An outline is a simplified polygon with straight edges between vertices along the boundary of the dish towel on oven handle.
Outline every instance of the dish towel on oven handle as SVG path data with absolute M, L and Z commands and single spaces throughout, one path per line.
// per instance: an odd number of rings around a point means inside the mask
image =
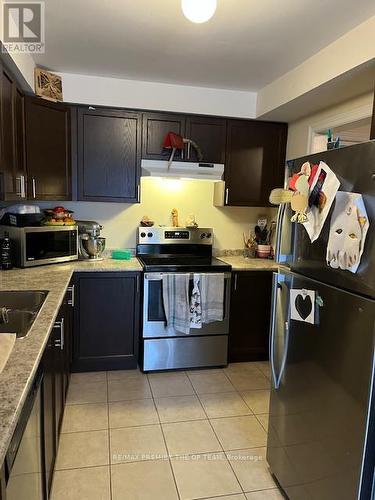
M 198 329 L 202 328 L 202 314 L 201 299 L 200 282 L 201 274 L 194 274 L 193 279 L 193 288 L 190 301 L 190 316 L 191 314 L 190 323 L 190 327 L 193 329 Z
M 218 321 L 223 321 L 224 315 L 224 279 L 225 281 L 224 273 L 208 273 L 200 275 L 201 308 L 202 310 L 202 324 L 206 324 Z
M 167 322 L 167 325 L 185 334 L 189 334 L 190 328 L 190 319 L 191 317 L 190 308 L 189 285 L 190 273 L 170 274 L 162 274 L 162 288 L 164 308 Z

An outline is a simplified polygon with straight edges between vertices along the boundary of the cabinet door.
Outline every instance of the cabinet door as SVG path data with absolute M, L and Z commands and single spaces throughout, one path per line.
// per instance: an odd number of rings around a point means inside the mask
M 140 282 L 139 273 L 83 273 L 76 276 L 76 307 L 74 313 L 74 351 L 73 370 L 80 371 L 122 369 L 134 368 L 137 366 L 138 352 L 139 315 L 139 286 Z
M 268 198 L 271 190 L 275 187 L 282 187 L 284 179 L 287 130 L 287 125 L 282 123 L 263 122 L 246 120 L 229 120 L 227 127 L 227 151 L 225 167 L 225 185 L 227 190 L 226 197 L 226 204 L 234 206 L 262 206 L 269 205 Z
M 262 360 L 268 359 L 268 349 L 270 317 L 272 286 L 272 272 L 252 271 L 247 272 L 241 271 L 233 273 L 232 282 L 229 343 L 229 362 L 240 362 Z
M 29 183 L 28 190 L 30 199 L 47 200 L 71 200 L 71 162 L 70 139 L 70 108 L 63 104 L 45 101 L 40 98 L 26 97 L 25 102 L 26 163 Z
M 54 352 L 54 371 L 55 407 L 56 438 L 58 443 L 58 441 L 63 416 L 65 401 L 65 355 L 66 351 L 65 338 L 65 325 L 64 304 L 60 310 L 54 325 L 52 334 L 53 338 Z
M 186 118 L 184 115 L 161 113 L 143 113 L 142 138 L 142 158 L 144 159 L 167 160 L 171 153 L 171 149 L 163 149 L 163 142 L 169 131 L 185 137 L 186 127 Z M 180 152 L 176 152 L 175 159 L 181 159 L 181 155 Z
M 14 97 L 15 85 L 12 77 L 5 67 L 0 66 L 1 71 L 0 76 L 0 98 L 1 121 L 0 128 L 1 133 L 0 168 L 2 181 L 1 191 L 2 199 L 7 200 L 11 200 L 16 198 L 16 189 L 14 173 L 15 157 L 15 142 Z
M 139 201 L 139 187 L 141 140 L 141 119 L 138 113 L 98 109 L 78 109 L 78 199 L 85 201 L 101 201 L 134 203 Z
M 42 364 L 44 373 L 43 382 L 43 424 L 44 446 L 45 478 L 47 492 L 49 492 L 51 487 L 54 467 L 57 450 L 57 437 L 55 417 L 55 387 L 54 364 L 55 358 L 54 337 L 51 335 L 44 353 Z
M 212 118 L 204 116 L 190 116 L 187 118 L 186 133 L 186 137 L 197 143 L 203 154 L 202 162 L 217 163 L 225 163 L 226 139 L 226 119 Z M 186 147 L 185 149 L 185 159 L 188 161 L 198 161 L 198 157 L 194 148 L 190 148 L 190 158 Z

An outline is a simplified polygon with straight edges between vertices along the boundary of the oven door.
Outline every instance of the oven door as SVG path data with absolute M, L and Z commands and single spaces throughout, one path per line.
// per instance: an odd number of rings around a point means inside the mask
M 167 326 L 163 303 L 162 284 L 162 273 L 145 273 L 144 278 L 143 324 L 143 338 L 156 338 L 186 336 L 185 334 Z M 230 286 L 231 274 L 225 272 L 224 293 L 224 317 L 223 321 L 211 323 L 203 326 L 199 329 L 191 329 L 189 336 L 216 335 L 227 335 L 229 331 Z M 190 278 L 190 288 L 193 289 L 193 272 Z

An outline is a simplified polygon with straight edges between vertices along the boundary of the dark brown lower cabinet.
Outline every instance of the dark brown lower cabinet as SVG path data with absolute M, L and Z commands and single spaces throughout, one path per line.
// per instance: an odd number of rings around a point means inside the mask
M 229 350 L 228 358 L 230 362 L 240 362 L 262 360 L 268 359 L 269 328 L 270 322 L 272 285 L 272 272 L 268 271 L 239 271 L 232 274 L 231 310 L 230 317 Z
M 73 334 L 74 342 L 73 363 L 72 367 L 73 371 L 88 371 L 136 368 L 138 359 L 138 343 L 140 312 L 140 273 L 134 272 L 111 272 L 107 273 L 87 272 L 76 274 L 75 280 L 76 294 L 76 307 L 74 313 L 74 323 Z
M 57 455 L 59 438 L 69 380 L 69 368 L 70 362 L 69 355 L 71 350 L 69 345 L 71 336 L 71 322 L 70 318 L 72 314 L 71 291 L 69 290 L 60 309 L 50 336 L 48 342 L 42 361 L 44 374 L 43 385 L 43 425 L 44 447 L 45 476 L 46 490 L 49 493 L 51 487 L 56 456 Z
M 6 467 L 2 466 L 0 468 L 0 500 L 4 500 L 6 499 L 5 492 L 5 484 L 6 486 L 5 479 L 5 468 Z

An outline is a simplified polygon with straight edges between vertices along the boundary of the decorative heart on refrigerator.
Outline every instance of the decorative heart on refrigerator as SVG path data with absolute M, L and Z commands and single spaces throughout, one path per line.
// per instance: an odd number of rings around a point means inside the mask
M 301 295 L 303 294 L 298 294 L 295 300 L 295 305 L 296 309 L 303 320 L 307 320 L 305 319 L 311 314 L 312 310 L 312 303 L 311 299 L 309 295 L 305 296 Z

